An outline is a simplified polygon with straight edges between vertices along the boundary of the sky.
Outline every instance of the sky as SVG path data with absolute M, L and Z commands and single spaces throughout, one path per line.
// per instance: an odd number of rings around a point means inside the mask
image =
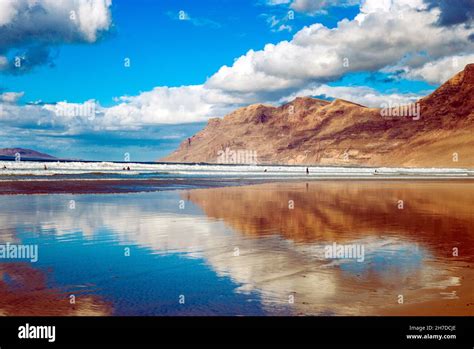
M 209 118 L 222 117 L 236 108 L 254 103 L 283 104 L 299 96 L 346 99 L 375 108 L 388 103 L 410 103 L 427 94 L 474 60 L 474 1 L 458 0 L 455 6 L 447 0 L 138 0 L 0 0 L 0 148 L 19 147 L 35 149 L 58 157 L 91 160 L 123 160 L 127 154 L 131 161 L 153 161 L 171 152 L 183 140 L 202 129 Z

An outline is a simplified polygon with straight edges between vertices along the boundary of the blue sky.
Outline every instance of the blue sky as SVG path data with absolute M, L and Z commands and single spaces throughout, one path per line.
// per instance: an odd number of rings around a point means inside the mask
M 112 5 L 113 26 L 98 42 L 91 44 L 62 45 L 53 49 L 54 66 L 41 66 L 29 74 L 3 76 L 3 84 L 6 88 L 25 92 L 24 102 L 38 101 L 53 102 L 65 100 L 78 103 L 94 98 L 105 106 L 112 105 L 114 97 L 137 94 L 157 86 L 176 86 L 201 84 L 223 65 L 231 65 L 234 59 L 244 54 L 250 49 L 262 49 L 266 43 L 276 43 L 291 39 L 293 31 L 318 21 L 332 28 L 343 18 L 353 18 L 358 12 L 358 6 L 330 8 L 327 15 L 311 16 L 296 13 L 292 31 L 272 32 L 267 21 L 268 16 L 284 17 L 289 9 L 285 6 L 268 6 L 253 0 L 208 0 L 202 1 L 182 0 L 173 1 L 141 0 L 137 1 L 115 0 Z M 194 18 L 202 20 L 202 24 L 176 20 L 180 11 L 184 11 Z M 130 58 L 130 68 L 124 68 L 124 58 Z
M 1 4 L 0 10 L 0 75 L 0 147 L 28 147 L 62 157 L 92 160 L 122 160 L 124 153 L 130 153 L 134 161 L 152 161 L 170 152 L 184 139 L 201 129 L 209 117 L 220 117 L 237 107 L 257 102 L 280 104 L 301 94 L 334 98 L 344 98 L 375 107 L 387 99 L 407 103 L 428 93 L 473 58 L 472 31 L 465 23 L 472 23 L 472 9 L 468 4 L 463 12 L 449 12 L 439 1 L 415 0 L 408 6 L 404 0 L 385 1 L 365 0 L 238 0 L 136 0 L 95 0 L 89 8 L 85 0 L 64 2 L 60 5 L 51 5 L 40 0 L 34 9 L 26 0 L 18 0 L 15 5 Z M 57 113 L 58 107 L 73 108 L 92 100 L 95 106 L 95 115 L 75 115 L 65 118 Z M 15 57 L 21 57 L 21 67 L 14 67 Z M 452 49 L 444 48 L 446 40 L 451 40 Z M 130 59 L 130 67 L 124 66 L 125 59 Z M 67 18 L 72 10 L 77 18 Z

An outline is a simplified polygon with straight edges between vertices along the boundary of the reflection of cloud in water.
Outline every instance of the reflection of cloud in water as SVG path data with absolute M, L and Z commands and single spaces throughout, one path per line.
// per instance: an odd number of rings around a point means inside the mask
M 361 214 L 357 207 L 352 207 L 348 213 L 340 209 L 349 204 L 338 196 L 339 207 L 331 202 L 338 191 L 322 191 L 311 199 L 318 204 L 317 211 L 300 204 L 290 215 L 280 216 L 274 207 L 286 202 L 288 195 L 284 192 L 262 186 L 248 188 L 229 188 L 175 192 L 103 196 L 59 196 L 11 197 L 8 201 L 0 200 L 0 226 L 11 229 L 17 227 L 36 233 L 51 231 L 60 238 L 68 239 L 68 233 L 80 231 L 89 239 L 99 238 L 93 234 L 106 227 L 115 233 L 107 239 L 119 241 L 123 245 L 137 245 L 148 248 L 154 253 L 182 253 L 191 258 L 202 258 L 221 276 L 227 276 L 240 285 L 239 292 L 245 293 L 256 291 L 262 294 L 264 302 L 268 307 L 287 307 L 290 294 L 295 296 L 294 314 L 376 314 L 378 309 L 396 301 L 396 295 L 403 291 L 408 302 L 414 301 L 410 296 L 411 290 L 427 289 L 421 298 L 417 296 L 416 301 L 430 299 L 438 294 L 438 289 L 459 285 L 459 279 L 444 262 L 434 262 L 439 247 L 427 244 L 409 229 L 409 217 L 395 218 L 402 222 L 397 225 L 391 221 L 384 223 L 375 207 L 364 219 L 356 220 L 353 214 Z M 365 248 L 365 260 L 362 264 L 352 260 L 327 260 L 318 255 L 325 245 L 333 242 L 363 244 Z M 183 198 L 190 198 L 186 210 L 178 210 L 178 201 Z M 76 199 L 76 210 L 70 210 L 67 205 L 71 198 Z M 295 188 L 289 188 L 292 197 L 298 197 Z M 381 202 L 378 209 L 387 210 L 387 205 Z M 251 214 L 244 210 L 245 206 L 252 210 Z M 206 214 L 200 215 L 200 207 Z M 258 204 L 252 206 L 252 199 Z

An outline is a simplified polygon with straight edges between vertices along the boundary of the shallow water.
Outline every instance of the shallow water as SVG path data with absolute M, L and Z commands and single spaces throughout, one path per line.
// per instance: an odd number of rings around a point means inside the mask
M 125 194 L 89 195 L 34 195 L 0 196 L 0 243 L 39 245 L 38 262 L 11 259 L 0 261 L 0 314 L 113 315 L 412 315 L 474 315 L 474 183 L 467 181 L 390 181 L 327 181 L 323 182 L 275 183 L 248 186 Z M 364 247 L 363 261 L 352 258 L 327 258 L 326 247 L 335 244 Z

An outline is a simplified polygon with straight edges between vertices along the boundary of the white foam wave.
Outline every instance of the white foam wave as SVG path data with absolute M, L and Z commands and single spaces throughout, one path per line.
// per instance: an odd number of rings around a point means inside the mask
M 193 164 L 160 164 L 97 162 L 54 162 L 0 161 L 0 177 L 15 176 L 41 176 L 97 174 L 134 176 L 148 174 L 164 174 L 184 176 L 201 176 L 212 177 L 216 176 L 277 178 L 282 177 L 306 177 L 306 166 L 274 166 L 252 165 L 215 165 Z M 403 177 L 408 176 L 463 177 L 474 176 L 474 170 L 455 168 L 389 168 L 385 167 L 377 168 L 355 167 L 319 167 L 309 166 L 309 177 L 358 177 L 393 176 Z M 123 171 L 124 167 L 130 167 L 131 171 Z

